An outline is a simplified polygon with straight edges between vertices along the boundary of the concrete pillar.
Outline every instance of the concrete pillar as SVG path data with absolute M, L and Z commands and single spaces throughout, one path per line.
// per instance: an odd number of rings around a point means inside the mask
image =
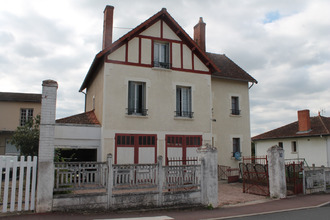
M 112 188 L 113 190 L 113 165 L 112 167 L 113 161 L 112 154 L 108 154 L 107 156 L 108 172 L 108 183 L 107 187 L 108 201 L 108 209 L 112 207 L 113 205 Z
M 164 174 L 163 162 L 163 158 L 162 156 L 158 156 L 157 159 L 157 163 L 158 171 L 157 169 L 158 177 L 157 181 L 158 189 L 158 199 L 157 204 L 158 206 L 162 206 L 163 202 L 163 185 L 165 177 Z
M 284 150 L 278 146 L 273 146 L 267 150 L 268 167 L 269 181 L 270 197 L 273 198 L 285 198 L 287 193 L 286 180 L 285 167 L 284 154 Z
M 202 175 L 201 184 L 201 188 L 202 204 L 207 205 L 212 205 L 213 207 L 217 207 L 218 205 L 218 177 L 217 166 L 218 168 L 217 159 L 217 149 L 208 144 L 205 145 L 207 146 L 204 146 L 200 147 L 197 151 L 199 155 L 199 157 L 201 161 L 201 177 Z
M 48 212 L 52 210 L 54 179 L 54 136 L 55 124 L 56 102 L 57 91 L 58 85 L 56 81 L 50 80 L 44 80 L 42 86 L 42 99 L 41 110 L 40 133 L 39 144 L 38 167 L 37 199 L 36 210 L 37 213 Z

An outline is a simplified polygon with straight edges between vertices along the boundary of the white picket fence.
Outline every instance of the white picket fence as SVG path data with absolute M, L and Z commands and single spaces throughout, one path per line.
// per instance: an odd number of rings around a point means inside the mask
M 25 162 L 24 156 L 21 156 L 19 161 L 18 158 L 20 157 L 12 156 L 0 156 L 0 169 L 1 173 L 0 184 L 0 209 L 2 205 L 2 212 L 4 213 L 8 211 L 12 212 L 17 211 L 26 211 L 35 209 L 35 195 L 36 189 L 37 167 L 37 158 L 38 157 L 34 156 L 32 161 L 30 155 Z

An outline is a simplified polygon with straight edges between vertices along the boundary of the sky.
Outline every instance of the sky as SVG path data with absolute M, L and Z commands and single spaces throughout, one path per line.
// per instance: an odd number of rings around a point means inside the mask
M 9 1 L 0 1 L 0 92 L 41 93 L 42 81 L 48 79 L 55 80 L 59 83 L 56 118 L 60 118 L 84 112 L 84 95 L 78 91 L 95 56 L 101 50 L 103 33 L 103 12 L 106 5 L 114 5 L 114 27 L 113 40 L 117 39 L 162 9 L 164 7 L 189 35 L 193 38 L 193 28 L 201 16 L 206 24 L 206 51 L 216 53 L 225 54 L 258 81 L 250 90 L 250 103 L 251 137 L 297 120 L 297 110 L 309 109 L 311 116 L 316 116 L 319 112 L 326 117 L 330 115 L 330 1 L 326 0 L 220 0 L 72 0 L 11 0 Z

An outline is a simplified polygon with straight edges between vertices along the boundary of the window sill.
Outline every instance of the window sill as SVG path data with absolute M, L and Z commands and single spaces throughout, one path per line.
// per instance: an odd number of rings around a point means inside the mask
M 137 114 L 127 115 L 128 114 L 124 115 L 128 118 L 149 118 L 149 116 L 147 115 L 143 116 L 145 115 L 139 115 Z
M 170 72 L 173 70 L 165 68 L 157 67 L 152 67 L 152 70 L 157 70 Z
M 242 115 L 238 115 L 230 114 L 230 117 L 238 117 L 236 118 L 242 117 Z
M 242 155 L 239 160 L 238 160 L 234 157 L 231 157 L 231 160 L 238 161 L 241 161 L 242 159 Z
M 193 121 L 194 119 L 195 118 L 183 117 L 176 117 L 175 115 L 174 120 L 184 120 Z

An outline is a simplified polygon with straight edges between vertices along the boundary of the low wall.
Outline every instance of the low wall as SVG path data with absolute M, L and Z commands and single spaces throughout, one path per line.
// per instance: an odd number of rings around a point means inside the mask
M 108 197 L 107 193 L 99 193 L 95 194 L 82 194 L 70 195 L 66 194 L 62 195 L 55 195 L 53 199 L 53 210 L 56 211 L 81 210 L 92 209 L 107 209 L 108 205 L 107 199 Z M 152 192 L 127 193 L 123 194 L 113 194 L 111 199 L 113 205 L 108 208 L 114 210 L 119 209 L 135 208 L 142 207 L 160 207 L 158 199 L 159 194 L 157 190 Z M 185 205 L 189 206 L 194 205 L 202 205 L 200 200 L 201 194 L 200 190 L 190 190 L 192 191 L 169 192 L 165 192 L 162 194 L 161 199 L 163 202 L 161 206 L 168 206 Z
M 68 194 L 60 195 L 54 195 L 53 200 L 53 211 L 63 211 L 72 210 L 93 209 L 106 209 L 108 205 L 107 202 L 107 194 L 105 193 L 100 193 L 96 194 L 87 194 L 67 195 Z

